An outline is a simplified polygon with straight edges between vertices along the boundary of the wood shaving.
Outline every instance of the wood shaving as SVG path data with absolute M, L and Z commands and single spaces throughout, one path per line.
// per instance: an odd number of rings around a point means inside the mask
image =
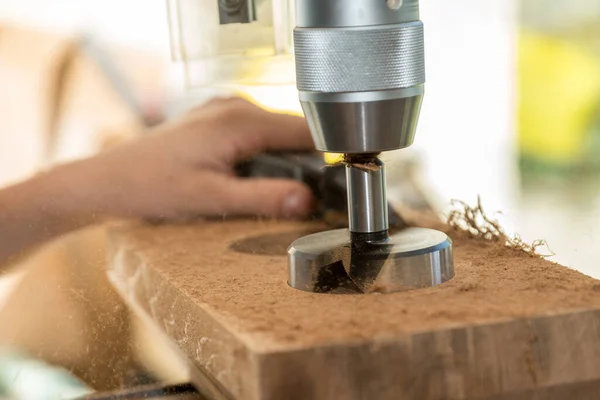
M 451 200 L 452 209 L 448 216 L 447 223 L 452 229 L 469 233 L 471 236 L 480 238 L 490 241 L 503 243 L 510 248 L 520 250 L 532 256 L 547 258 L 555 255 L 550 249 L 547 242 L 541 239 L 535 240 L 531 243 L 527 243 L 518 235 L 509 236 L 502 228 L 497 220 L 493 220 L 487 216 L 482 205 L 481 197 L 479 195 L 477 201 L 477 206 L 471 206 L 465 202 L 460 200 Z M 539 247 L 544 247 L 548 250 L 549 254 L 543 254 L 538 252 Z

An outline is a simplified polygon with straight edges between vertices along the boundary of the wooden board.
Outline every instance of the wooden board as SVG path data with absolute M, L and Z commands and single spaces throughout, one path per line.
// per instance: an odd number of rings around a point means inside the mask
M 564 399 L 564 393 L 600 393 L 600 282 L 565 267 L 500 246 L 454 235 L 456 277 L 442 286 L 397 294 L 347 295 L 312 294 L 291 289 L 287 284 L 286 246 L 296 237 L 321 227 L 291 222 L 249 221 L 203 222 L 194 226 L 161 226 L 128 225 L 112 230 L 110 277 L 125 299 L 152 318 L 199 370 L 207 371 L 234 399 L 496 399 L 523 398 Z

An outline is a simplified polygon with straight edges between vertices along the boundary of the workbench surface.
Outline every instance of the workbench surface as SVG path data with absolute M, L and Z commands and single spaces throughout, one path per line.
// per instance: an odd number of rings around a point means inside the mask
M 600 282 L 567 268 L 496 244 L 453 234 L 456 278 L 438 287 L 394 294 L 346 295 L 315 294 L 294 290 L 287 285 L 287 245 L 296 238 L 323 227 L 307 223 L 235 220 L 180 226 L 125 225 L 112 230 L 111 279 L 126 300 L 147 314 L 171 338 L 196 367 L 207 372 L 235 399 L 389 399 L 408 398 L 429 399 L 452 398 L 518 398 L 544 389 L 548 398 L 565 394 L 559 390 L 599 390 L 595 380 L 600 379 Z

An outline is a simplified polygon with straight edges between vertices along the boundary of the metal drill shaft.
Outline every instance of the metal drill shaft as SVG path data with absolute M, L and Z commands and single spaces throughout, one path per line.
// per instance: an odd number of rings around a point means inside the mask
M 386 193 L 386 181 L 385 176 L 384 163 L 376 157 L 361 157 L 355 160 L 349 159 L 346 165 L 346 174 L 348 199 L 349 229 L 351 233 L 364 234 L 373 234 L 380 233 L 387 235 L 388 225 L 388 213 Z

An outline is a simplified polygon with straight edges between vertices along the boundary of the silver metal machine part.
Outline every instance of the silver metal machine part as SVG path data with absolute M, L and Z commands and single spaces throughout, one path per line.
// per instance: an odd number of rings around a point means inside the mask
M 377 91 L 411 87 L 423 84 L 425 80 L 424 59 L 423 24 L 419 21 L 392 25 L 345 28 L 296 28 L 294 35 L 298 77 L 297 82 L 298 89 L 303 92 L 319 92 L 336 93 Z
M 339 102 L 331 101 L 302 101 L 302 106 L 310 128 L 315 146 L 319 150 L 340 153 L 367 153 L 398 149 L 410 146 L 413 142 L 419 113 L 422 101 L 422 94 L 411 97 L 374 101 Z M 381 94 L 381 92 L 367 92 L 361 94 Z
M 390 236 L 387 240 L 368 243 L 361 247 L 359 255 L 350 240 L 350 232 L 346 229 L 326 231 L 306 236 L 295 241 L 289 248 L 289 285 L 299 290 L 322 293 L 341 293 L 354 294 L 379 292 L 384 293 L 403 291 L 439 285 L 454 277 L 451 240 L 445 233 L 425 228 L 408 228 Z
M 414 21 L 419 19 L 419 9 L 418 0 L 403 0 L 400 7 L 392 6 L 384 0 L 298 0 L 297 5 L 296 22 L 298 27 L 357 27 L 375 25 L 391 24 Z M 395 11 L 402 11 L 396 14 Z
M 381 152 L 409 147 L 413 142 L 424 94 L 425 72 L 423 23 L 419 20 L 419 0 L 297 0 L 297 25 L 294 34 L 297 85 L 300 101 L 317 150 L 345 154 L 348 199 L 349 229 L 321 232 L 298 239 L 289 246 L 289 284 L 295 288 L 312 292 L 351 293 L 392 292 L 438 285 L 454 277 L 451 239 L 445 234 L 431 229 L 411 228 L 389 235 L 384 164 L 375 156 Z
M 346 164 L 346 175 L 348 199 L 349 227 L 350 231 L 356 233 L 364 233 L 387 232 L 389 226 L 388 221 L 388 215 L 386 191 L 386 184 L 384 164 L 378 158 L 373 157 L 368 165 L 355 166 L 350 163 Z
M 221 25 L 237 23 L 249 23 L 256 20 L 256 9 L 255 0 L 216 0 L 218 5 L 219 15 L 219 21 Z
M 405 0 L 401 2 L 388 2 L 381 0 L 297 0 L 297 27 L 294 32 L 297 84 L 303 109 L 317 149 L 323 151 L 354 154 L 375 153 L 407 147 L 412 144 L 422 102 L 425 77 L 423 25 L 419 19 L 418 0 Z

